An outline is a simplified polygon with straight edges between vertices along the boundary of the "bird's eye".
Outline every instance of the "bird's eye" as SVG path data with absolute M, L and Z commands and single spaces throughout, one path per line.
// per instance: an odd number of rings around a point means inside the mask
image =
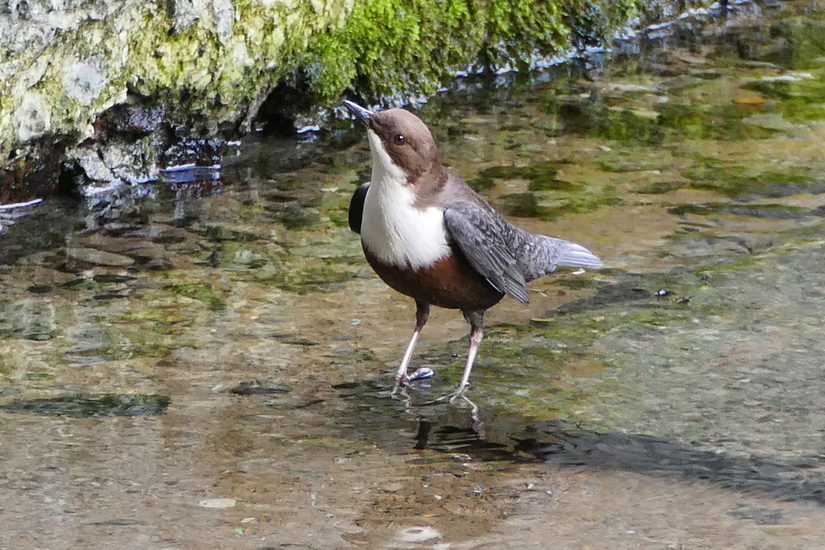
M 406 143 L 406 138 L 404 135 L 398 134 L 394 136 L 394 143 L 397 145 L 402 145 Z

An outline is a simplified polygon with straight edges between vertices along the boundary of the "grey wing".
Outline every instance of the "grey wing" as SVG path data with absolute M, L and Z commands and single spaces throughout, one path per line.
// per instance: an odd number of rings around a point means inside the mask
M 355 232 L 360 234 L 362 221 L 365 198 L 370 185 L 369 183 L 357 187 L 351 199 L 348 212 L 348 221 L 350 229 Z
M 488 281 L 494 288 L 512 297 L 522 303 L 527 303 L 529 300 L 524 277 L 508 244 L 508 236 L 512 229 L 503 219 L 492 211 L 469 202 L 460 202 L 452 205 L 444 211 L 445 225 L 451 239 L 464 255 L 472 267 Z

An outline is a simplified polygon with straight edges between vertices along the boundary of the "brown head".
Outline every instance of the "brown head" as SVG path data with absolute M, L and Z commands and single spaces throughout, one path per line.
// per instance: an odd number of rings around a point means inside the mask
M 384 152 L 394 166 L 385 166 L 385 170 L 399 169 L 407 175 L 407 184 L 419 187 L 424 185 L 441 187 L 446 179 L 446 170 L 440 162 L 436 145 L 431 133 L 425 124 L 414 114 L 402 109 L 390 109 L 382 111 L 372 111 L 350 101 L 345 100 L 343 104 L 365 123 L 368 129 L 374 164 L 388 162 L 381 153 Z

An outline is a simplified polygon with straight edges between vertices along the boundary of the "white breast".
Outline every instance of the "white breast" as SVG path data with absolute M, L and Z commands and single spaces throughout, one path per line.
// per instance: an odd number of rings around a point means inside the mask
M 361 230 L 362 245 L 385 264 L 416 269 L 430 266 L 450 252 L 443 221 L 443 209 L 432 207 L 423 210 L 415 207 L 415 194 L 407 184 L 405 173 L 395 164 L 386 152 L 378 136 L 372 130 L 368 133 L 373 159 L 373 168 L 371 184 L 365 199 Z

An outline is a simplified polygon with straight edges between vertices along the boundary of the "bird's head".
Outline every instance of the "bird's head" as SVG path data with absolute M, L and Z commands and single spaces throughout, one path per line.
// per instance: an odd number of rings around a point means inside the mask
M 373 159 L 374 170 L 379 166 L 387 174 L 404 174 L 408 184 L 416 185 L 426 173 L 441 176 L 444 170 L 440 162 L 435 141 L 429 129 L 416 115 L 403 109 L 391 109 L 380 111 L 372 111 L 345 99 L 343 104 L 366 125 Z

